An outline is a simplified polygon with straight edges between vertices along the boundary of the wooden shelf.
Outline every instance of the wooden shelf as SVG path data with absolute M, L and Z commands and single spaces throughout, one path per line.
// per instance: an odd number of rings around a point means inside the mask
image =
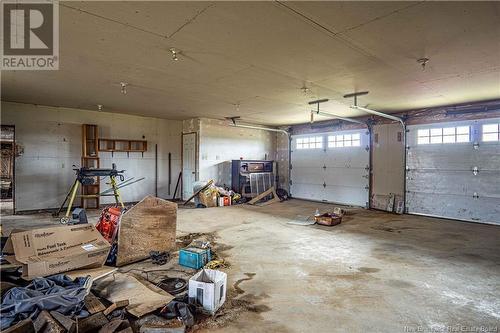
M 98 125 L 83 124 L 82 127 L 82 149 L 81 166 L 89 168 L 100 168 L 100 160 L 98 154 L 99 149 L 98 144 L 99 143 L 98 136 Z M 86 185 L 82 185 L 81 190 L 81 195 L 95 195 L 100 193 L 100 181 L 99 177 L 94 177 L 94 184 Z M 100 202 L 99 195 L 94 197 L 81 197 L 81 208 L 99 208 Z
M 147 151 L 147 140 L 137 140 L 115 139 L 108 139 L 100 138 L 98 144 L 98 150 L 102 152 L 139 152 L 143 153 Z

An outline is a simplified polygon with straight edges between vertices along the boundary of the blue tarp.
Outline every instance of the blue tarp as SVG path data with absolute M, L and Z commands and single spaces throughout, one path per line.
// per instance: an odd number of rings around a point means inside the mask
M 55 310 L 65 315 L 72 316 L 85 317 L 89 315 L 84 306 L 84 298 L 89 292 L 89 282 L 90 277 L 79 277 L 74 280 L 62 274 L 41 278 L 35 278 L 30 284 L 25 287 L 15 287 L 8 290 L 3 297 L 0 309 L 0 315 L 1 331 L 20 321 L 27 318 L 35 319 L 42 310 L 50 311 Z

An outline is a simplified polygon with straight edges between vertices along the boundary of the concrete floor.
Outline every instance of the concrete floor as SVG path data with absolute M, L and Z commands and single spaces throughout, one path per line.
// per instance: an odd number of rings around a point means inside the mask
M 218 245 L 225 245 L 224 257 L 232 263 L 227 272 L 231 291 L 235 287 L 242 293 L 238 297 L 255 303 L 254 311 L 245 312 L 222 327 L 206 330 L 212 332 L 451 332 L 460 331 L 483 332 L 498 332 L 500 319 L 500 227 L 407 215 L 397 215 L 360 209 L 350 209 L 342 224 L 333 227 L 293 225 L 286 223 L 300 216 L 313 214 L 316 208 L 325 211 L 333 207 L 329 205 L 295 200 L 262 207 L 243 205 L 230 207 L 201 209 L 180 209 L 178 216 L 178 235 L 196 232 L 215 233 Z M 48 215 L 2 217 L 3 232 L 16 228 L 55 223 Z

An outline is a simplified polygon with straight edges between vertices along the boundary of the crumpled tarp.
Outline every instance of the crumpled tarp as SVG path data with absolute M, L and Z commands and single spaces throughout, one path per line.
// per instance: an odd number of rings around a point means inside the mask
M 188 299 L 187 295 L 183 295 L 185 296 L 180 296 L 174 299 L 170 302 L 160 311 L 160 315 L 168 319 L 174 319 L 180 317 L 185 325 L 189 327 L 193 326 L 195 322 L 194 314 L 196 310 L 195 306 L 191 304 L 188 304 Z
M 1 319 L 0 317 L 1 330 L 5 329 L 17 322 L 24 319 L 29 318 L 35 319 L 42 310 L 50 311 L 55 310 L 65 315 L 83 317 L 89 316 L 88 312 L 84 308 L 84 298 L 89 292 L 92 281 L 90 277 L 80 277 L 73 280 L 65 275 L 60 274 L 42 278 L 35 278 L 30 284 L 25 287 L 16 287 L 9 289 L 3 297 L 0 309 Z

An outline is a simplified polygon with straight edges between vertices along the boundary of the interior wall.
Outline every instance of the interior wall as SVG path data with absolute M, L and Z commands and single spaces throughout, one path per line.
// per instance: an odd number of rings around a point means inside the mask
M 402 135 L 402 126 L 398 123 L 382 124 L 373 126 L 372 139 L 372 194 L 371 208 L 387 210 L 391 195 L 398 199 L 402 199 L 404 188 L 404 170 L 403 159 L 404 149 L 402 141 L 398 141 L 398 139 L 403 140 Z
M 252 129 L 234 127 L 228 126 L 226 122 L 213 119 L 202 118 L 200 121 L 199 140 L 199 180 L 206 181 L 212 179 L 219 185 L 224 185 L 231 186 L 231 161 L 237 159 L 261 159 L 276 160 L 276 136 L 274 132 Z
M 19 147 L 15 173 L 16 188 L 15 195 L 16 211 L 53 208 L 58 207 L 65 197 L 75 178 L 75 173 L 72 169 L 72 165 L 80 166 L 82 147 L 82 124 L 98 124 L 100 138 L 148 140 L 148 149 L 144 154 L 117 152 L 99 152 L 100 168 L 110 168 L 112 163 L 116 163 L 118 169 L 125 169 L 125 179 L 133 177 L 137 179 L 146 177 L 141 181 L 120 190 L 123 200 L 127 202 L 139 201 L 146 195 L 155 193 L 155 144 L 158 144 L 158 197 L 169 198 L 168 191 L 168 154 L 171 153 L 172 178 L 169 192 L 173 194 L 176 179 L 181 167 L 181 143 L 182 121 L 176 121 L 154 118 L 85 110 L 6 102 L 1 102 L 1 123 L 7 125 L 15 125 L 16 142 Z M 113 203 L 114 197 L 101 197 L 101 204 Z M 106 184 L 101 180 L 101 190 L 107 188 Z

